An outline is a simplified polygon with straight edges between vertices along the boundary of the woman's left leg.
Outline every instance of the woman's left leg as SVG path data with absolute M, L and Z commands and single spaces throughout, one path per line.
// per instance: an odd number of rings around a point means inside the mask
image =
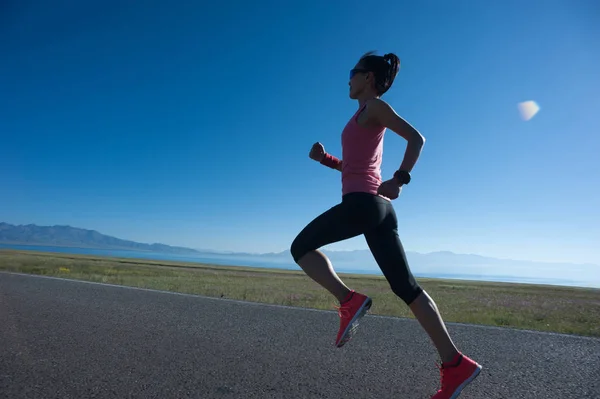
M 376 228 L 365 233 L 365 238 L 375 259 L 389 283 L 392 291 L 408 305 L 422 327 L 429 336 L 437 350 L 442 361 L 442 388 L 433 398 L 456 397 L 468 382 L 475 378 L 481 370 L 481 366 L 469 358 L 461 354 L 454 344 L 448 332 L 434 300 L 418 285 L 409 267 L 404 249 L 400 240 L 398 233 L 397 219 L 391 203 L 387 203 L 387 215 L 383 222 Z
M 399 236 L 396 216 L 391 204 L 382 201 L 382 206 L 387 207 L 387 216 L 379 226 L 365 233 L 365 239 L 375 259 L 391 287 L 392 291 L 408 305 L 419 322 L 431 338 L 443 362 L 451 361 L 457 355 L 458 351 L 450 337 L 434 301 L 420 286 L 416 281 L 409 267 L 405 252 Z

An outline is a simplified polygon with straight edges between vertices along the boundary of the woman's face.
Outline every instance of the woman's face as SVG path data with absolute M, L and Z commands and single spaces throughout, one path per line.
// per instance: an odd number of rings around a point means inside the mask
M 365 89 L 369 87 L 371 80 L 373 76 L 372 72 L 368 72 L 359 62 L 350 72 L 349 78 L 349 95 L 351 99 L 356 99 Z

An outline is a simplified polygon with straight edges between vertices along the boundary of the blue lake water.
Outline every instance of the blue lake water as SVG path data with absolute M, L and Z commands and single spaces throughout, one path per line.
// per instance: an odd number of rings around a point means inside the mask
M 228 266 L 242 266 L 292 270 L 302 270 L 295 264 L 258 255 L 243 256 L 226 254 L 198 253 L 197 255 L 183 255 L 138 251 L 66 247 L 0 244 L 0 249 L 10 249 L 86 255 L 169 261 L 189 262 Z M 582 281 L 569 280 L 553 278 L 538 278 L 504 275 L 445 273 L 432 274 L 415 272 L 416 277 L 484 281 L 541 284 L 600 288 L 599 284 Z M 363 270 L 354 268 L 336 267 L 336 272 L 376 275 L 383 275 L 378 269 Z
M 59 253 L 128 258 L 171 261 L 200 263 L 229 266 L 243 266 L 272 268 L 292 270 L 301 270 L 297 265 L 278 262 L 258 256 L 239 256 L 223 254 L 203 253 L 198 253 L 198 255 L 183 255 L 142 251 L 102 249 L 87 248 L 22 245 L 0 244 L 0 249 L 10 249 Z

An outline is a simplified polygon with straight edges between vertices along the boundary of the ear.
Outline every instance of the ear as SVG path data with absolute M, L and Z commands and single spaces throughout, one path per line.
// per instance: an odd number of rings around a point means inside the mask
M 374 72 L 369 72 L 366 76 L 366 83 L 372 87 L 372 88 L 376 88 L 377 83 L 375 77 Z

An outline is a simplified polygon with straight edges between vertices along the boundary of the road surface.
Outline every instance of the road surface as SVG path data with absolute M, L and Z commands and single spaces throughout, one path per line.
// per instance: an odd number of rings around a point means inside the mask
M 355 338 L 340 350 L 333 346 L 338 326 L 337 313 L 274 306 L 32 276 L 0 273 L 0 398 L 78 398 L 231 398 L 242 399 L 265 398 L 337 398 L 429 398 L 436 391 L 439 381 L 435 351 L 415 320 L 373 316 L 365 317 Z M 449 329 L 460 349 L 480 362 L 485 367 L 479 377 L 463 393 L 459 399 L 600 398 L 600 339 L 455 324 L 449 324 Z

